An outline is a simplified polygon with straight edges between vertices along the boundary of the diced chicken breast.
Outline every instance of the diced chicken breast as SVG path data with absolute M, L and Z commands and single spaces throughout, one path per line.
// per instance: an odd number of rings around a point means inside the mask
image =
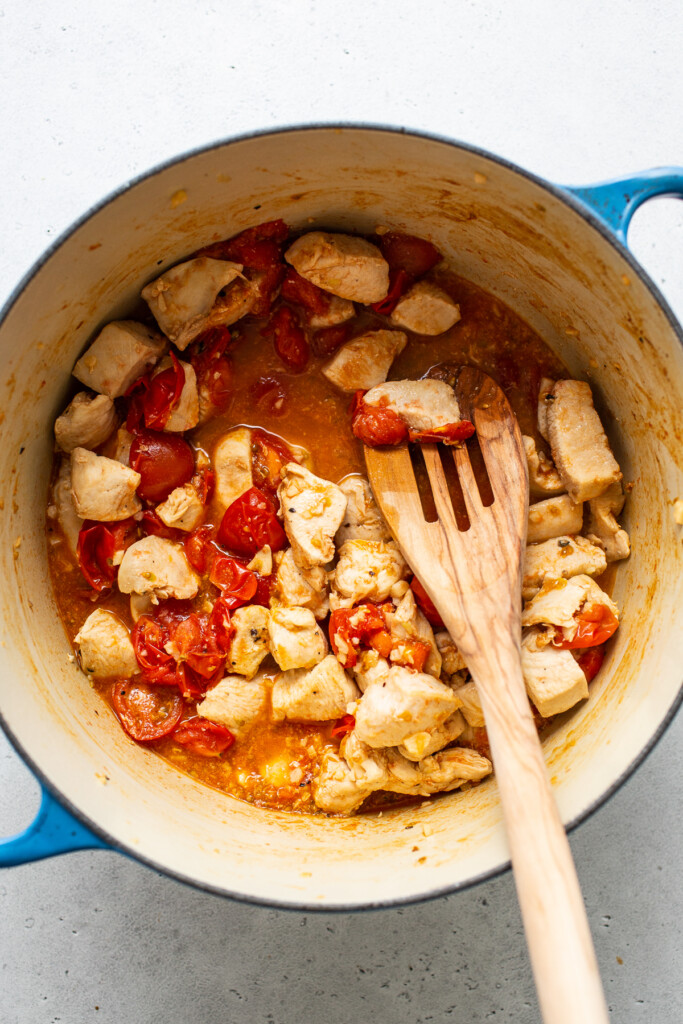
M 90 614 L 75 637 L 75 642 L 79 648 L 79 659 L 82 669 L 90 678 L 101 679 L 112 677 L 129 678 L 140 670 L 127 627 L 113 612 L 98 608 Z
M 572 707 L 579 701 L 588 697 L 588 686 L 585 674 L 572 655 L 571 651 L 558 648 L 550 644 L 538 643 L 538 629 L 532 629 L 522 638 L 522 670 L 528 695 L 542 717 L 547 718 L 565 711 Z
M 312 612 L 308 609 L 297 607 L 279 607 L 271 610 L 268 623 L 270 650 L 278 665 L 283 670 L 302 668 L 311 668 L 320 662 L 328 652 L 327 641 Z
M 203 330 L 209 325 L 207 321 L 220 292 L 242 277 L 242 265 L 226 261 L 200 257 L 175 265 L 144 288 L 141 293 L 165 335 L 182 351 Z
M 129 606 L 132 620 L 135 624 L 142 615 L 152 615 L 154 611 L 154 604 L 151 594 L 141 595 L 132 592 L 129 602 Z
M 362 786 L 356 781 L 354 772 L 343 759 L 333 750 L 326 750 L 322 758 L 320 771 L 312 782 L 311 790 L 316 806 L 321 810 L 329 814 L 350 814 L 359 807 L 372 790 Z
M 351 540 L 344 543 L 339 552 L 339 559 L 335 570 L 331 578 L 333 590 L 343 599 L 342 603 L 336 603 L 338 607 L 344 606 L 348 607 L 364 600 L 379 602 L 385 600 L 389 596 L 392 586 L 406 576 L 408 568 L 397 545 L 393 542 L 384 543 L 380 541 Z
M 356 312 L 354 305 L 351 301 L 331 294 L 328 311 L 324 313 L 311 313 L 308 318 L 308 326 L 315 329 L 332 326 L 336 326 L 346 322 L 354 317 Z
M 537 450 L 535 439 L 523 434 L 523 439 L 527 461 L 530 495 L 537 498 L 561 494 L 566 489 L 551 459 L 543 452 Z
M 173 490 L 165 501 L 156 507 L 156 513 L 165 525 L 169 527 L 191 532 L 197 528 L 203 519 L 204 515 L 204 507 L 194 486 L 189 483 Z
M 194 368 L 189 362 L 180 361 L 180 365 L 184 371 L 185 379 L 178 403 L 171 411 L 163 430 L 170 432 L 182 432 L 194 428 L 199 420 L 199 404 L 197 380 Z M 173 365 L 170 357 L 164 357 L 159 364 L 153 376 L 169 368 Z
M 460 307 L 443 289 L 428 281 L 419 281 L 414 284 L 402 295 L 390 316 L 390 323 L 419 334 L 433 336 L 442 334 L 460 320 Z
M 398 748 L 399 753 L 411 761 L 418 761 L 436 752 L 441 750 L 460 736 L 466 727 L 466 723 L 460 711 L 455 711 L 443 724 L 429 731 L 420 732 L 406 738 L 404 742 Z
M 269 689 L 269 679 L 261 673 L 250 681 L 239 675 L 228 675 L 209 691 L 202 702 L 197 705 L 197 713 L 202 717 L 228 728 L 238 740 L 244 737 L 251 727 L 266 709 Z
M 552 392 L 555 384 L 554 380 L 543 377 L 540 383 L 537 410 L 537 423 L 539 432 L 544 439 L 548 441 L 547 413 L 549 405 L 553 400 Z
M 436 642 L 432 628 L 422 611 L 418 608 L 414 598 L 413 591 L 409 588 L 396 605 L 395 611 L 387 613 L 386 619 L 389 630 L 393 637 L 411 640 L 418 640 L 429 645 L 430 651 L 424 664 L 424 671 L 438 679 L 441 675 L 442 663 L 442 657 Z M 391 653 L 391 661 L 401 660 L 400 646 Z
M 589 501 L 590 515 L 587 534 L 589 540 L 603 548 L 608 563 L 626 558 L 630 555 L 630 541 L 628 533 L 620 527 L 616 519 L 623 509 L 625 499 L 621 482 L 613 483 L 603 494 Z
M 547 431 L 553 460 L 567 491 L 576 503 L 594 498 L 601 494 L 612 484 L 622 479 L 622 474 L 611 450 L 599 417 L 594 407 L 590 386 L 586 382 L 575 380 L 561 380 L 556 382 L 548 399 L 547 418 Z
M 461 421 L 461 416 L 459 406 L 453 389 L 443 381 L 432 379 L 393 381 L 377 385 L 367 392 L 364 398 L 365 404 L 372 407 L 385 406 L 398 414 L 410 430 L 418 432 L 426 431 Z
M 429 675 L 412 671 L 400 666 L 392 666 L 385 679 L 368 687 L 357 705 L 355 730 L 359 738 L 373 747 L 396 746 L 417 732 L 428 731 L 444 722 L 459 706 L 459 702 L 451 689 Z
M 215 475 L 215 496 L 220 505 L 226 508 L 242 494 L 253 486 L 251 443 L 251 430 L 246 427 L 236 427 L 223 436 L 214 449 L 213 464 Z
M 343 491 L 334 484 L 317 476 L 295 462 L 285 464 L 278 493 L 285 531 L 292 547 L 294 560 L 298 566 L 305 569 L 329 563 L 334 556 L 334 537 L 343 519 L 348 499 Z
M 148 327 L 133 321 L 115 321 L 106 325 L 100 332 L 84 354 L 75 364 L 73 375 L 87 387 L 112 399 L 123 395 L 136 380 L 158 361 L 166 347 L 167 341 Z
M 391 667 L 389 661 L 381 656 L 373 649 L 360 651 L 355 665 L 352 669 L 359 689 L 363 694 L 369 686 L 386 678 Z
M 151 535 L 133 543 L 125 552 L 118 572 L 118 586 L 122 593 L 150 594 L 157 599 L 175 598 L 181 600 L 189 599 L 195 596 L 199 588 L 200 579 L 190 566 L 184 553 L 182 546 L 170 540 Z
M 123 465 L 118 461 L 97 455 L 83 448 L 75 448 L 71 455 L 71 473 L 72 491 L 76 513 L 84 519 L 91 519 L 99 521 L 118 521 L 128 518 L 141 509 L 141 503 L 135 492 L 141 480 L 140 474 Z
M 129 467 L 130 459 L 130 451 L 134 436 L 123 425 L 117 432 L 115 441 L 114 450 L 112 457 L 117 461 Z
M 617 606 L 592 578 L 586 575 L 579 575 L 566 579 L 546 579 L 538 592 L 525 607 L 522 616 L 522 627 L 544 624 L 561 627 L 565 639 L 570 641 L 574 639 L 578 626 L 576 617 L 584 607 L 599 605 L 606 607 L 618 618 L 619 612 Z
M 261 576 L 270 576 L 273 571 L 273 555 L 270 545 L 264 545 L 254 556 L 247 566 L 250 570 L 257 573 Z
M 565 494 L 555 497 L 551 497 L 529 506 L 527 543 L 537 543 L 563 535 L 580 533 L 583 525 L 583 504 L 574 502 L 569 495 Z
M 335 544 L 340 548 L 347 540 L 391 541 L 391 533 L 374 500 L 368 481 L 359 475 L 345 477 L 338 486 L 347 497 L 347 507 L 342 523 L 335 536 Z
M 301 569 L 295 562 L 292 548 L 288 548 L 283 552 L 275 555 L 277 566 L 275 591 L 271 600 L 272 606 L 283 605 L 289 607 L 296 606 L 306 608 L 313 612 L 316 619 L 324 619 L 329 611 L 329 602 L 327 580 L 327 573 L 319 565 L 308 569 Z
M 323 375 L 342 391 L 352 393 L 359 389 L 366 390 L 386 381 L 391 365 L 398 354 L 404 349 L 407 342 L 407 335 L 401 331 L 377 330 L 367 332 L 352 339 L 341 346 L 328 363 L 322 367 Z
M 523 596 L 531 599 L 546 578 L 569 578 L 577 575 L 584 574 L 595 577 L 604 572 L 607 564 L 604 551 L 581 536 L 565 536 L 526 546 L 523 568 Z
M 269 634 L 268 630 L 269 614 L 267 609 L 258 605 L 247 605 L 234 610 L 231 619 L 235 631 L 231 643 L 228 658 L 228 664 L 233 673 L 243 675 L 248 679 L 253 679 L 269 650 Z
M 71 481 L 71 470 L 70 459 L 62 458 L 57 477 L 53 486 L 53 502 L 48 508 L 48 516 L 57 521 L 71 554 L 76 558 L 79 533 L 84 521 L 77 514 L 74 503 Z
M 301 236 L 285 251 L 285 259 L 304 278 L 324 290 L 342 298 L 366 304 L 378 302 L 386 297 L 389 287 L 389 267 L 378 248 L 360 237 L 316 231 Z
M 465 661 L 448 631 L 443 630 L 435 634 L 435 640 L 442 659 L 442 671 L 448 676 L 452 676 L 466 669 L 466 665 Z
M 95 449 L 105 442 L 116 426 L 116 414 L 113 402 L 108 396 L 101 394 L 96 396 L 84 391 L 78 393 L 65 410 L 56 420 L 54 429 L 57 446 L 63 451 L 70 453 L 76 447 Z
M 454 690 L 454 694 L 459 701 L 459 706 L 462 714 L 467 724 L 475 728 L 480 728 L 485 726 L 485 721 L 478 691 L 474 682 L 469 682 L 462 686 L 458 687 Z
M 358 688 L 341 666 L 334 655 L 328 655 L 311 669 L 296 669 L 284 672 L 276 677 L 272 692 L 272 708 L 274 721 L 285 720 L 310 722 L 336 720 L 345 713 L 347 704 L 357 699 L 360 695 Z

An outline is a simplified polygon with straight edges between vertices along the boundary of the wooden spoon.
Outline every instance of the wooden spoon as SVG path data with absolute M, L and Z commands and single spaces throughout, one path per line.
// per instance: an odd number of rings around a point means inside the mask
M 463 417 L 473 420 L 494 498 L 490 507 L 483 504 L 466 447 L 448 449 L 430 443 L 421 446 L 438 517 L 434 523 L 425 520 L 408 447 L 364 449 L 368 475 L 377 502 L 397 542 L 431 598 L 467 664 L 479 692 L 492 753 L 518 895 L 543 1019 L 548 1024 L 603 1024 L 608 1018 L 589 928 L 568 841 L 553 798 L 521 671 L 521 581 L 528 512 L 528 485 L 526 461 L 519 425 L 501 389 L 478 369 L 462 368 L 455 387 Z M 465 531 L 459 530 L 441 458 L 454 459 L 471 526 Z

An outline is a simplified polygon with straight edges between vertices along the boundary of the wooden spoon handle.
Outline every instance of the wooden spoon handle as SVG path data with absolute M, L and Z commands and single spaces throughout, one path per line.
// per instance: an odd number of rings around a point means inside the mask
M 518 647 L 510 637 L 508 642 L 500 640 L 472 658 L 469 666 L 480 694 L 501 799 L 516 884 L 544 1024 L 606 1024 L 608 1016 L 587 918 L 569 844 L 554 800 L 545 767 L 540 743 L 525 692 Z

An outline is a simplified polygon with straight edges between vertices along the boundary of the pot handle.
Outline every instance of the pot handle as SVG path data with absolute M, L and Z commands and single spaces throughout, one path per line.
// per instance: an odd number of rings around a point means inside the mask
M 14 836 L 0 839 L 0 867 L 11 867 L 78 850 L 97 848 L 110 849 L 111 847 L 80 822 L 54 799 L 47 789 L 43 788 L 39 810 L 33 822 L 23 831 Z
M 646 201 L 657 196 L 665 196 L 683 198 L 683 167 L 663 167 L 649 170 L 627 177 L 617 179 L 591 186 L 575 187 L 566 186 L 566 190 L 582 203 L 590 208 L 604 222 L 611 228 L 622 243 L 627 244 L 627 232 L 633 214 Z

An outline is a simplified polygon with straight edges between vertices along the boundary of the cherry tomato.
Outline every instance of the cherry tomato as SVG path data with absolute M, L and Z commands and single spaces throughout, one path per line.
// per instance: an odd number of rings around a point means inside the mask
M 456 423 L 452 423 L 426 431 L 419 432 L 409 431 L 409 438 L 410 442 L 429 443 L 437 443 L 442 442 L 448 445 L 456 444 L 472 436 L 475 431 L 474 425 L 469 420 L 462 420 Z
M 177 662 L 186 664 L 195 673 L 205 680 L 214 676 L 222 667 L 226 652 L 220 646 L 207 618 L 201 616 L 194 612 L 176 624 L 172 631 L 170 644 Z
M 166 736 L 174 730 L 180 721 L 183 713 L 183 702 L 177 694 L 151 687 L 144 683 L 134 683 L 124 679 L 113 684 L 111 694 L 112 704 L 116 714 L 125 732 L 138 742 L 153 742 Z
M 225 652 L 229 651 L 231 641 L 236 628 L 232 624 L 229 604 L 221 597 L 215 603 L 209 618 L 209 625 L 214 634 L 219 645 Z
M 260 548 L 267 544 L 276 552 L 286 545 L 286 535 L 276 515 L 275 501 L 256 487 L 252 487 L 233 502 L 225 512 L 218 531 L 218 543 L 243 556 L 253 557 Z
M 228 556 L 220 556 L 215 559 L 211 570 L 210 581 L 222 590 L 221 596 L 228 608 L 236 608 L 250 601 L 256 593 L 258 585 L 258 579 L 257 574 L 247 568 L 235 559 Z
M 434 267 L 442 258 L 438 250 L 427 240 L 414 236 L 397 232 L 388 232 L 380 237 L 379 246 L 382 254 L 389 264 L 390 268 L 396 270 L 402 270 L 413 279 L 421 277 Z
M 389 290 L 386 297 L 378 302 L 371 304 L 372 311 L 382 315 L 390 315 L 397 305 L 400 298 L 412 282 L 411 278 L 403 269 L 391 269 L 389 277 Z
M 146 681 L 153 684 L 171 686 L 176 685 L 176 667 L 173 657 L 164 648 L 169 639 L 169 632 L 167 627 L 150 616 L 144 615 L 138 619 L 131 633 L 131 640 L 137 660 Z
M 280 293 L 283 298 L 295 304 L 302 306 L 313 313 L 326 314 L 329 310 L 331 302 L 331 295 L 324 291 L 299 275 L 293 268 L 289 267 L 285 274 Z
M 286 366 L 295 372 L 302 372 L 308 362 L 309 354 L 309 346 L 304 332 L 300 325 L 298 317 L 290 307 L 281 304 L 271 315 L 266 325 L 262 331 L 262 335 L 273 337 L 276 351 Z
M 202 504 L 206 505 L 210 499 L 214 489 L 215 483 L 215 473 L 206 467 L 202 467 L 196 471 L 191 480 L 192 485 L 195 489 Z
M 314 355 L 320 358 L 328 358 L 334 354 L 348 338 L 350 330 L 350 325 L 348 322 L 344 324 L 321 328 L 313 332 L 310 341 L 310 348 Z
M 355 724 L 355 716 L 348 714 L 346 714 L 337 720 L 332 728 L 331 733 L 332 737 L 345 735 L 353 731 Z
M 166 526 L 154 510 L 147 510 L 142 513 L 141 525 L 145 535 L 152 535 L 167 539 L 178 541 L 183 540 L 185 536 L 184 532 L 178 529 Z
M 274 220 L 249 228 L 231 238 L 200 249 L 196 255 L 242 263 L 246 267 L 257 269 L 265 269 L 280 261 L 283 245 L 289 234 L 289 229 L 283 220 Z
M 140 474 L 141 480 L 137 490 L 138 495 L 145 500 L 155 503 L 163 502 L 172 491 L 188 482 L 194 473 L 194 457 L 190 445 L 180 437 L 149 431 L 141 431 L 134 437 L 130 451 L 130 467 Z
M 254 430 L 252 434 L 252 472 L 255 485 L 260 489 L 275 493 L 281 482 L 281 473 L 283 466 L 292 461 L 294 457 L 290 448 L 281 439 L 260 430 Z
M 582 610 L 577 619 L 577 630 L 573 639 L 569 640 L 563 638 L 554 640 L 554 645 L 563 649 L 577 649 L 588 648 L 600 645 L 612 636 L 617 629 L 619 624 L 618 619 L 606 605 L 595 603 Z
M 591 682 L 600 669 L 603 663 L 605 655 L 605 650 L 603 646 L 588 648 L 582 651 L 577 660 L 586 677 L 587 682 Z
M 216 412 L 225 412 L 234 393 L 232 363 L 227 353 L 232 341 L 231 334 L 227 327 L 221 326 L 204 331 L 195 341 L 189 351 L 189 357 L 197 378 L 197 385 L 202 396 L 206 396 Z
M 79 532 L 77 547 L 77 557 L 82 574 L 91 587 L 99 592 L 111 586 L 117 576 L 118 568 L 114 563 L 114 557 L 117 552 L 124 551 L 133 543 L 137 536 L 137 525 L 133 517 L 116 523 L 103 523 L 90 520 L 85 520 Z
M 419 672 L 423 670 L 426 661 L 431 651 L 431 646 L 427 642 L 410 639 L 403 638 L 396 640 L 393 645 L 393 649 L 400 649 L 400 657 L 393 659 L 394 663 L 402 665 L 413 669 Z
M 377 607 L 367 602 L 350 609 L 337 609 L 331 613 L 329 624 L 329 637 L 332 650 L 345 667 L 353 667 L 356 663 L 361 644 L 369 645 L 370 640 L 373 635 L 386 631 L 385 619 Z
M 444 629 L 445 625 L 431 599 L 417 577 L 413 577 L 411 581 L 410 586 L 413 592 L 416 602 L 431 625 L 439 629 Z
M 205 573 L 212 563 L 218 552 L 212 541 L 213 526 L 207 525 L 198 528 L 189 535 L 185 541 L 184 546 L 185 554 L 193 569 L 201 574 Z
M 288 391 L 286 385 L 280 378 L 273 376 L 265 376 L 260 378 L 250 387 L 250 394 L 255 403 L 262 411 L 271 416 L 282 416 L 287 410 Z
M 131 432 L 137 431 L 143 423 L 148 429 L 163 430 L 173 409 L 178 405 L 185 382 L 185 371 L 171 350 L 172 366 L 156 374 L 151 371 L 139 378 L 125 393 L 131 398 L 125 427 Z
M 353 434 L 367 445 L 372 447 L 386 445 L 396 446 L 408 438 L 408 429 L 398 414 L 394 411 L 385 407 L 371 407 L 366 405 L 363 399 L 364 391 L 357 391 L 352 402 L 352 421 L 351 425 Z
M 204 756 L 219 756 L 230 748 L 235 743 L 235 737 L 225 726 L 200 718 L 194 718 L 182 722 L 176 729 L 173 735 L 174 741 L 196 754 Z

